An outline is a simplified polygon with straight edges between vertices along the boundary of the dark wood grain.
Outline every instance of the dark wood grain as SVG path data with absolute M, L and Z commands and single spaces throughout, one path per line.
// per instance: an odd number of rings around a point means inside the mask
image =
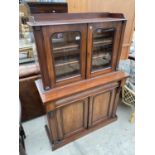
M 118 88 L 114 88 L 111 92 L 111 96 L 109 108 L 108 113 L 108 117 L 111 117 L 112 115 L 113 106 L 115 102 L 116 90 Z
M 90 133 L 102 127 L 104 127 L 104 126 L 109 124 L 117 120 L 117 116 L 116 116 L 113 118 L 107 119 L 107 120 L 103 122 L 99 122 L 101 123 L 95 125 L 95 126 L 90 127 L 92 128 L 88 128 L 88 129 L 81 132 L 75 134 L 70 137 L 68 137 L 64 139 L 60 142 L 55 144 L 54 145 L 51 141 L 52 139 L 52 138 L 49 133 L 51 132 L 49 130 L 46 125 L 46 129 L 47 133 L 50 143 L 51 142 L 51 146 L 53 151 L 71 142 L 76 140 L 77 139 Z
M 45 108 L 48 109 L 48 107 L 44 107 L 42 103 L 38 92 L 34 82 L 36 79 L 41 78 L 40 71 L 40 67 L 38 63 L 34 63 L 32 64 L 20 65 L 19 68 L 19 95 L 21 102 L 22 111 L 21 116 L 22 121 L 27 121 L 29 120 L 45 114 Z M 37 13 L 41 14 L 42 13 L 64 13 L 68 12 L 68 7 L 67 3 L 55 3 L 37 2 L 29 2 L 23 5 L 28 5 L 31 16 L 32 15 Z M 44 45 L 38 41 L 40 40 L 38 39 L 42 38 L 42 32 L 39 30 L 42 30 L 38 28 L 38 32 L 35 33 L 36 37 L 36 42 L 40 43 L 39 44 L 39 46 L 37 43 L 37 49 L 40 51 L 44 50 Z M 27 17 L 22 17 L 22 23 L 25 24 L 30 19 Z M 43 69 L 44 65 L 45 64 L 41 65 L 42 71 L 42 76 L 46 75 L 46 69 Z M 44 60 L 44 56 L 41 55 L 43 54 L 39 54 L 39 58 Z M 45 81 L 45 88 L 47 87 L 46 83 L 48 80 L 49 79 L 45 78 L 46 82 Z M 52 108 L 52 106 L 50 103 L 49 107 Z M 44 75 L 43 73 L 44 71 Z
M 48 125 L 49 127 L 52 140 L 52 143 L 57 143 L 59 139 L 59 137 L 58 133 L 59 135 L 58 130 L 58 124 L 56 114 L 56 112 L 54 111 L 51 112 L 47 114 L 48 121 Z
M 36 45 L 38 56 L 39 63 L 40 65 L 40 69 L 42 77 L 44 84 L 44 89 L 49 89 L 51 86 L 51 79 L 49 78 L 48 65 L 46 62 L 47 62 L 47 55 L 44 51 L 44 54 L 43 52 L 45 49 L 45 45 L 43 41 L 41 40 L 44 38 L 43 34 L 41 30 L 41 28 L 34 28 L 34 32 L 35 40 L 37 44 Z
M 87 52 L 87 78 L 95 77 L 96 76 L 110 72 L 115 70 L 116 68 L 116 63 L 117 65 L 119 60 L 118 57 L 118 52 L 120 48 L 119 46 L 123 46 L 122 45 L 121 43 L 120 45 L 121 31 L 122 22 L 110 22 L 105 23 L 102 23 L 88 24 L 88 35 Z M 91 70 L 92 66 L 92 61 L 93 43 L 93 33 L 97 28 L 108 29 L 115 29 L 115 34 L 113 43 L 112 54 L 112 59 L 111 66 L 106 68 L 101 69 L 96 71 L 93 71 Z
M 125 31 L 127 21 L 122 21 L 121 32 L 120 36 L 121 34 L 120 38 L 119 45 L 117 52 L 118 51 L 116 64 L 115 67 L 115 69 L 118 64 L 121 56 L 121 54 L 123 43 Z
M 92 125 L 94 125 L 99 122 L 101 121 L 105 121 L 103 120 L 108 118 L 108 109 L 110 102 L 110 92 L 104 92 L 106 93 L 101 93 L 94 96 L 93 95 L 93 100 L 92 105 L 93 103 L 92 107 L 93 105 L 92 110 L 93 108 L 92 115 Z
M 117 88 L 114 102 L 112 112 L 112 117 L 115 117 L 116 112 L 117 108 L 120 95 L 121 90 L 124 85 L 125 85 L 126 80 L 127 79 L 123 78 L 120 83 L 120 87 Z
M 88 103 L 87 98 L 85 99 L 79 99 L 79 100 L 64 106 L 56 109 L 55 111 L 47 113 L 48 117 L 49 125 L 49 127 L 51 131 L 53 139 L 53 143 L 55 144 L 57 143 L 64 138 L 69 137 L 79 132 L 80 131 L 85 130 L 86 127 L 87 129 L 87 113 L 88 107 L 87 109 Z
M 49 87 L 54 87 L 63 85 L 69 83 L 77 81 L 84 79 L 85 79 L 85 74 L 86 66 L 85 68 L 86 56 L 86 36 L 85 31 L 87 31 L 87 27 L 86 24 L 79 24 L 81 25 L 76 25 L 68 26 L 64 25 L 60 26 L 45 27 L 43 28 L 44 40 L 44 44 L 46 44 L 45 49 L 47 55 L 47 59 L 46 64 L 48 64 L 48 71 L 51 81 L 51 86 Z M 80 73 L 81 75 L 76 76 L 67 78 L 62 80 L 56 81 L 55 69 L 53 55 L 53 51 L 50 49 L 54 48 L 52 47 L 52 43 L 48 40 L 50 40 L 52 35 L 57 32 L 57 33 L 64 32 L 68 32 L 70 31 L 77 31 L 81 33 L 80 51 L 80 63 L 81 68 Z
M 122 39 L 124 32 L 125 26 L 122 26 L 126 20 L 122 14 L 102 13 L 72 13 L 67 14 L 65 13 L 59 14 L 38 14 L 34 15 L 34 22 L 29 22 L 29 26 L 33 26 L 37 49 L 39 60 L 40 67 L 44 89 L 46 90 L 64 85 L 70 83 L 93 77 L 116 70 L 116 64 L 118 64 L 120 54 L 119 50 L 122 45 Z M 76 32 L 81 32 L 80 57 L 80 75 L 76 75 L 72 77 L 71 76 L 66 78 L 57 80 L 55 70 L 56 67 L 60 66 L 60 64 L 54 64 L 54 58 L 53 46 L 51 42 L 51 36 L 56 33 L 69 32 L 69 31 Z M 112 63 L 109 67 L 96 71 L 91 72 L 91 67 L 92 61 L 91 63 L 92 53 L 92 39 L 93 31 L 98 28 L 111 28 L 116 29 L 113 46 L 112 55 Z M 71 53 L 73 54 L 75 52 L 75 51 Z M 92 27 L 92 29 L 89 28 Z
M 122 43 L 122 39 L 124 35 L 125 23 L 126 20 L 122 14 L 104 13 L 82 13 L 68 14 L 62 13 L 64 14 L 48 14 L 34 15 L 34 22 L 32 19 L 29 23 L 34 29 L 38 49 L 39 61 L 41 68 L 42 79 L 36 81 L 36 85 L 47 113 L 48 125 L 49 129 L 48 133 L 52 146 L 53 150 L 62 146 L 94 130 L 115 120 L 116 120 L 116 111 L 119 99 L 121 88 L 125 83 L 125 81 L 128 76 L 127 74 L 121 71 L 116 71 L 116 65 L 118 64 Z M 76 70 L 72 65 L 78 62 L 80 62 L 80 74 L 70 74 L 70 68 L 67 76 L 65 78 L 59 77 L 57 67 L 62 67 L 61 70 L 65 69 L 62 65 L 67 65 L 76 72 Z M 101 67 L 97 70 L 95 67 L 94 71 L 91 66 L 94 62 L 92 59 L 92 55 L 95 61 L 104 59 Z M 111 52 L 111 60 L 106 57 L 105 58 L 106 52 Z M 76 33 L 73 35 L 73 32 L 77 32 L 77 31 L 81 33 L 80 37 Z M 79 47 L 80 47 L 80 57 L 77 56 Z M 63 34 L 71 31 L 72 33 L 67 35 Z M 95 34 L 96 29 L 101 29 L 104 31 L 97 31 Z M 93 56 L 92 54 L 94 48 L 96 53 Z M 60 76 L 64 74 L 64 72 L 60 72 Z M 53 36 L 52 43 L 51 42 L 51 36 Z M 108 64 L 104 65 L 108 59 Z M 96 67 L 98 63 L 94 65 Z M 102 44 L 103 48 L 100 47 Z M 80 40 L 81 44 L 79 45 Z M 97 50 L 98 46 L 99 50 Z
M 79 92 L 92 88 L 112 82 L 117 81 L 118 81 L 124 78 L 126 78 L 129 76 L 125 73 L 120 71 L 116 71 L 116 72 L 109 73 L 103 76 L 99 76 L 91 79 L 84 80 L 70 84 L 58 87 L 59 88 L 54 88 L 48 91 L 44 91 L 43 88 L 43 86 L 41 80 L 37 80 L 36 83 L 36 85 L 38 89 L 39 93 L 41 97 L 42 101 L 44 104 L 50 101 L 54 101 L 54 100 L 62 98 L 67 96 L 72 95 Z
M 114 97 L 115 95 L 115 89 L 116 89 L 115 87 L 111 87 L 111 90 L 105 90 L 103 87 L 102 91 L 98 92 L 91 96 L 89 100 L 89 121 L 88 126 L 90 127 L 101 122 L 102 122 L 107 119 L 111 117 L 112 113 L 112 108 L 115 103 Z
M 73 24 L 91 23 L 107 22 L 118 21 L 122 21 L 126 20 L 122 14 L 121 13 L 119 17 L 114 15 L 112 17 L 112 13 L 67 13 L 69 14 L 64 13 L 60 14 L 56 13 L 56 14 L 52 15 L 54 14 L 36 14 L 32 17 L 34 18 L 28 22 L 28 25 L 33 26 L 43 26 L 56 25 Z
M 74 95 L 69 96 L 61 99 L 62 100 L 58 100 L 48 103 L 47 105 L 46 103 L 46 108 L 49 105 L 53 105 L 53 107 L 52 106 L 51 111 L 55 109 L 54 108 L 58 108 L 66 105 L 72 102 L 77 101 L 78 101 L 80 97 L 80 99 L 84 98 L 83 99 L 87 97 L 89 98 L 89 97 L 97 94 L 102 92 L 102 93 L 110 90 L 114 90 L 113 89 L 118 87 L 119 85 L 119 83 L 117 82 L 112 82 L 114 83 L 105 84 L 107 85 L 102 85 L 92 89 L 89 89 L 85 91 L 83 91 Z M 49 111 L 51 110 L 49 109 L 48 109 Z M 90 103 L 90 100 L 89 101 Z
M 21 119 L 23 123 L 23 121 L 27 121 L 29 120 L 45 114 L 45 107 L 44 107 L 42 102 L 41 101 L 39 94 L 35 85 L 35 79 L 36 81 L 39 77 L 40 79 L 40 75 L 37 75 L 28 77 L 24 78 L 21 78 L 19 81 L 19 96 L 21 103 Z
M 49 116 L 48 118 L 50 122 L 49 127 L 50 125 L 50 130 L 53 130 L 52 133 L 55 132 L 55 136 L 57 136 L 55 140 L 52 144 L 52 148 L 53 150 L 62 146 L 75 139 L 100 127 L 104 124 L 108 124 L 109 123 L 116 118 L 116 107 L 117 107 L 120 90 L 125 81 L 123 77 L 119 80 L 117 82 L 106 84 L 102 86 L 99 86 L 94 89 L 94 88 L 84 91 L 84 93 L 81 92 L 70 96 L 65 98 L 59 99 L 54 102 L 49 103 L 51 104 L 55 104 L 55 108 L 51 110 L 54 115 L 55 113 L 55 121 L 57 122 L 52 122 L 51 118 Z M 51 115 L 50 109 L 47 115 Z
M 62 3 L 58 2 L 60 3 L 52 2 L 27 2 L 27 4 L 29 8 L 30 13 L 33 14 L 49 13 L 64 13 L 68 12 L 68 7 L 67 3 L 63 2 L 65 3 Z
M 64 136 L 63 129 L 62 124 L 63 126 L 62 115 L 61 109 L 57 109 L 56 115 L 57 121 L 58 126 L 57 124 L 58 130 L 58 139 L 61 140 L 62 140 Z M 58 122 L 58 120 L 59 120 L 59 121 Z

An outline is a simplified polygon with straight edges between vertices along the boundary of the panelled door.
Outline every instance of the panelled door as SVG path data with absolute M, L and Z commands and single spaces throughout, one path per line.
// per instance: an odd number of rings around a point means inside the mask
M 43 29 L 45 48 L 47 52 L 48 69 L 50 77 L 52 83 L 52 87 L 63 85 L 72 82 L 78 81 L 84 79 L 85 79 L 86 59 L 86 39 L 87 25 L 85 24 L 78 24 L 74 25 L 67 25 L 51 26 L 44 28 Z
M 104 121 L 112 116 L 112 113 L 114 105 L 116 91 L 116 87 L 115 89 L 104 92 L 99 93 L 94 95 L 89 98 L 89 117 L 88 126 L 90 127 Z
M 116 115 L 114 113 L 115 111 L 116 103 L 115 101 L 118 87 L 118 83 L 112 83 L 104 86 L 99 86 L 101 87 L 96 88 L 96 91 L 92 90 L 92 93 L 89 89 L 89 93 L 91 93 L 91 96 L 83 97 L 82 94 L 77 94 L 74 96 L 63 99 L 56 101 L 56 105 L 59 107 L 55 110 L 53 111 L 48 113 L 49 120 L 49 125 L 52 135 L 53 143 L 57 143 L 57 142 L 76 134 L 79 134 L 84 131 L 101 122 L 103 122 L 112 117 Z M 81 99 L 78 97 L 81 96 Z
M 83 99 L 69 103 L 66 105 L 59 108 L 58 108 L 49 115 L 50 119 L 48 119 L 49 121 L 51 132 L 52 133 L 53 143 L 54 143 L 57 141 L 62 140 L 65 138 L 70 137 L 70 136 L 83 131 L 86 130 L 87 126 L 88 108 L 88 98 L 84 98 L 86 99 Z
M 94 23 L 88 24 L 88 33 L 87 52 L 87 78 L 89 78 L 105 73 L 113 71 L 115 68 L 117 60 L 117 53 L 121 51 L 119 51 L 119 46 L 121 35 L 121 29 L 122 23 L 120 22 L 104 22 L 102 23 Z

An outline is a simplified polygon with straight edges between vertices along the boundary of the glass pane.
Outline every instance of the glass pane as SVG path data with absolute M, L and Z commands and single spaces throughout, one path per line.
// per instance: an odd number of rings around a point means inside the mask
M 65 32 L 61 33 L 54 33 L 51 39 L 52 43 L 54 63 L 56 76 L 56 80 L 58 80 L 70 77 L 75 76 L 80 74 L 80 44 L 81 36 L 80 32 Z
M 112 52 L 112 47 L 114 36 L 114 29 L 104 29 L 98 28 L 100 29 L 96 29 L 93 34 L 93 43 L 92 60 L 92 71 L 103 69 L 107 67 L 111 66 Z

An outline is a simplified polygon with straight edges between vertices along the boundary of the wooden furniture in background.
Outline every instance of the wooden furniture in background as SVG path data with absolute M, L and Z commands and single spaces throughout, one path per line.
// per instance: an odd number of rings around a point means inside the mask
M 31 14 L 50 13 L 64 13 L 68 12 L 68 8 L 67 3 L 63 2 L 27 2 L 27 4 L 29 7 L 30 12 Z
M 25 62 L 25 64 L 20 65 L 19 68 L 19 95 L 21 102 L 22 113 L 21 120 L 23 122 L 45 114 L 45 110 L 42 103 L 35 85 L 34 81 L 40 78 L 41 77 L 40 72 L 40 68 L 38 62 L 37 63 L 34 59 L 34 57 L 31 62 L 30 64 L 30 57 L 27 62 L 27 64 L 25 59 L 24 59 L 19 62 Z M 62 12 L 67 12 L 68 8 L 67 3 L 59 3 L 33 2 L 29 2 L 28 5 L 24 4 L 20 4 L 20 12 L 23 12 L 24 16 L 21 20 L 22 20 L 22 24 L 26 24 L 29 18 L 28 17 L 33 14 L 38 13 L 40 13 L 51 12 L 52 8 L 55 14 L 56 11 L 57 13 Z M 33 61 L 35 62 L 32 63 L 32 61 Z M 30 9 L 28 8 L 29 6 L 30 8 Z M 27 26 L 29 25 L 24 25 Z
M 21 120 L 22 122 L 45 114 L 45 110 L 43 106 L 37 90 L 35 84 L 35 80 L 39 79 L 41 77 L 40 72 L 40 71 L 39 67 L 35 64 L 30 64 L 32 65 L 28 65 L 20 66 L 19 71 L 19 91 L 19 95 L 21 103 Z
M 37 80 L 36 83 L 41 99 L 45 107 L 47 114 L 48 125 L 46 127 L 53 150 L 62 146 L 104 125 L 111 123 L 117 119 L 116 112 L 121 87 L 124 85 L 127 76 L 124 72 L 116 71 L 116 67 L 119 61 L 124 33 L 126 20 L 122 14 L 102 13 L 84 13 L 64 14 L 66 13 L 59 14 L 55 14 L 36 14 L 28 24 L 33 27 L 34 34 L 36 42 L 37 49 L 41 72 L 42 80 Z
M 107 12 L 118 13 L 122 13 L 124 14 L 126 19 L 127 19 L 127 23 L 126 27 L 124 40 L 123 43 L 121 55 L 121 59 L 127 59 L 128 57 L 129 52 L 133 34 L 135 25 L 135 0 L 97 0 L 89 1 L 91 0 L 67 0 L 68 6 L 68 11 L 69 13 L 86 12 Z
M 19 60 L 19 64 L 27 63 L 31 62 L 30 63 L 35 61 L 33 53 L 33 49 L 31 45 L 29 46 L 25 47 L 27 46 L 23 47 L 19 47 L 19 58 L 20 56 Z

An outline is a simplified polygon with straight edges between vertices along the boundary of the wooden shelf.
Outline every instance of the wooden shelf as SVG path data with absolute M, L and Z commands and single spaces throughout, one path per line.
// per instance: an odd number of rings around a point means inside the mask
M 57 45 L 55 46 L 58 46 L 53 48 L 54 52 L 61 50 L 65 50 L 68 49 L 66 50 L 76 49 L 76 50 L 80 47 L 79 44 L 69 43 L 71 44 L 61 45 L 63 44 Z
M 64 54 L 71 55 L 73 55 L 81 52 L 79 50 L 78 48 L 72 48 L 70 49 L 66 49 L 58 50 L 54 51 L 56 50 L 53 51 L 54 56 L 64 56 Z
M 77 60 L 79 59 L 73 58 L 71 59 L 70 59 L 67 61 L 66 62 L 62 60 L 58 60 L 55 66 L 58 67 L 65 66 L 63 65 L 68 65 L 80 62 Z M 93 59 L 101 58 L 105 56 L 104 52 L 103 54 L 95 55 L 94 54 Z
M 107 35 L 107 33 L 99 34 L 95 34 L 94 32 L 93 37 L 93 39 L 97 40 L 98 39 L 106 39 L 113 38 L 113 35 L 111 33 L 109 36 L 109 32 Z
M 54 58 L 57 58 L 64 57 L 64 55 L 69 56 L 75 56 L 80 54 L 80 51 L 78 50 L 70 50 L 66 51 L 67 50 L 63 51 L 62 51 L 54 53 Z
M 105 40 L 101 39 L 97 39 L 99 40 L 94 40 L 93 45 L 94 47 L 101 46 L 101 45 L 104 46 L 108 45 L 112 45 L 112 40 L 110 39 Z
M 53 49 L 53 53 L 55 54 L 59 54 L 73 51 L 77 51 L 80 50 L 79 46 L 80 48 L 79 44 L 69 44 L 67 45 L 63 45 L 62 47 L 62 45 L 58 47 L 54 47 Z M 101 46 L 107 46 L 112 45 L 112 40 L 108 39 L 110 40 L 98 40 L 94 41 L 93 45 L 94 45 L 93 49 L 94 48 Z M 72 52 L 71 54 L 76 54 Z
M 78 63 L 80 61 L 78 59 L 72 58 L 73 59 L 69 59 L 69 61 L 64 62 L 66 61 L 57 61 L 56 65 L 54 66 L 56 67 L 60 67 L 66 65 L 75 64 L 73 63 Z

